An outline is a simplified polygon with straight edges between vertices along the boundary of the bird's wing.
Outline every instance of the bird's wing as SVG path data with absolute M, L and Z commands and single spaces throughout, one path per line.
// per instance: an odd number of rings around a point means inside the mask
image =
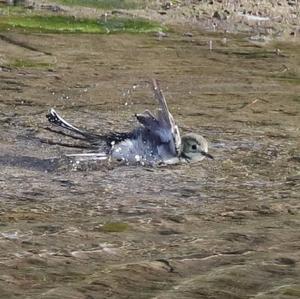
M 169 144 L 172 154 L 178 155 L 180 149 L 181 143 L 181 139 L 178 127 L 177 126 L 172 115 L 169 111 L 165 98 L 161 90 L 157 81 L 153 78 L 152 84 L 154 95 L 157 100 L 159 104 L 159 108 L 157 112 L 157 116 L 154 116 L 150 111 L 146 111 L 142 114 L 137 114 L 136 116 L 139 122 L 145 127 L 151 131 L 152 133 L 160 138 L 161 142 Z

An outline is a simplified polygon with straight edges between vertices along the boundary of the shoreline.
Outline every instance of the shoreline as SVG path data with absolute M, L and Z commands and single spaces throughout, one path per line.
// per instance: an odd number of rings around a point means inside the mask
M 25 6 L 33 10 L 45 11 L 56 14 L 60 14 L 82 18 L 97 18 L 115 16 L 121 16 L 146 19 L 159 22 L 164 25 L 177 28 L 190 28 L 195 30 L 199 29 L 208 32 L 219 32 L 236 34 L 241 33 L 251 36 L 257 36 L 268 39 L 291 39 L 299 40 L 300 34 L 300 3 L 293 1 L 260 1 L 260 5 L 253 1 L 204 1 L 194 4 L 195 1 L 167 1 L 151 2 L 143 9 L 102 9 L 93 7 L 81 6 L 68 6 L 60 4 L 54 1 L 49 1 L 45 0 L 37 3 L 28 0 Z

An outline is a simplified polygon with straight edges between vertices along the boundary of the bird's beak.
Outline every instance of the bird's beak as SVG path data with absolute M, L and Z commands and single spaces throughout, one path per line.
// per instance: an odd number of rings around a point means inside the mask
M 201 154 L 208 158 L 213 160 L 215 158 L 213 156 L 208 153 L 204 151 L 201 151 Z

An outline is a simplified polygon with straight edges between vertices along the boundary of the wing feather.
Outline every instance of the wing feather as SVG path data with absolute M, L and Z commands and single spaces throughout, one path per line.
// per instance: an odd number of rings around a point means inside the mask
M 157 116 L 154 116 L 150 111 L 146 111 L 142 114 L 136 115 L 138 121 L 151 131 L 154 135 L 158 136 L 163 143 L 169 143 L 169 146 L 172 153 L 177 156 L 180 150 L 181 143 L 181 139 L 180 135 L 179 130 L 175 122 L 173 117 L 168 108 L 166 100 L 161 90 L 157 81 L 154 78 L 152 81 L 152 86 L 154 93 L 154 95 L 159 104 L 159 108 L 157 112 Z

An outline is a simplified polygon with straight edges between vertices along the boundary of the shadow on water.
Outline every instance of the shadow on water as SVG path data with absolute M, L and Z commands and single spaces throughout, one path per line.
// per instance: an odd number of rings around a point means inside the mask
M 57 158 L 47 159 L 43 159 L 35 157 L 23 156 L 14 156 L 7 155 L 3 156 L 0 156 L 0 166 L 15 167 L 23 169 L 27 169 L 46 172 L 51 172 L 57 170 L 60 164 L 61 164 L 61 160 Z

